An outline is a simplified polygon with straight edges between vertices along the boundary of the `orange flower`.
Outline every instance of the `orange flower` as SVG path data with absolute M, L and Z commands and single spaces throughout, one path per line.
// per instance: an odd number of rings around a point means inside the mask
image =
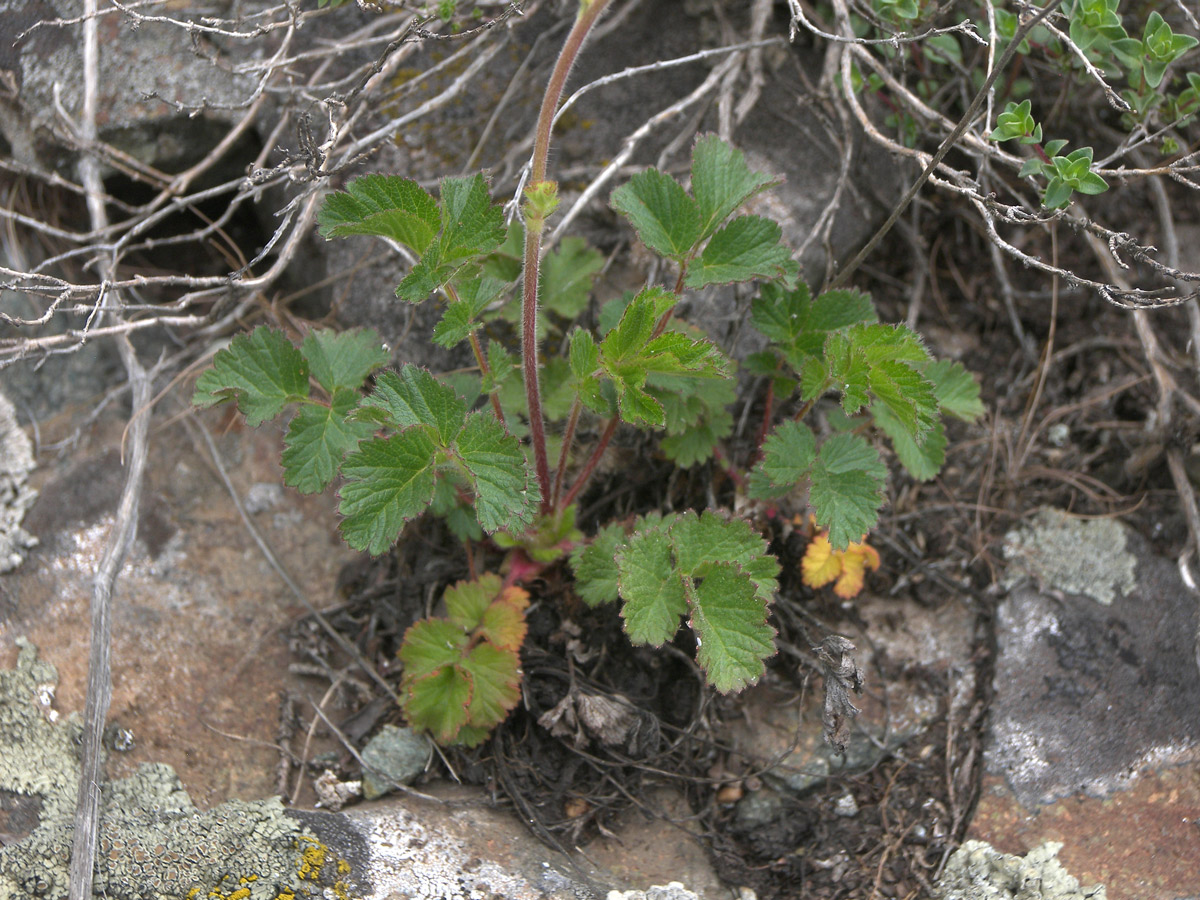
M 880 567 L 880 558 L 878 552 L 865 542 L 850 543 L 844 551 L 834 551 L 829 541 L 827 532 L 819 532 L 810 541 L 801 564 L 803 582 L 813 588 L 819 588 L 836 580 L 834 591 L 840 598 L 849 599 L 860 593 L 864 585 L 865 572 L 867 568 L 874 571 Z

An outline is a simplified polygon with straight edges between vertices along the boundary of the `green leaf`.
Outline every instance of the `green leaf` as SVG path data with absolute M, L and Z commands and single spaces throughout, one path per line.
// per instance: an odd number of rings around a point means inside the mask
M 711 511 L 706 511 L 698 517 L 693 511 L 679 516 L 669 529 L 677 567 L 684 575 L 703 576 L 714 563 L 734 563 L 751 578 L 758 598 L 763 607 L 772 600 L 777 589 L 778 562 L 767 551 L 767 543 L 746 521 L 739 519 L 727 519 Z
M 497 574 L 486 574 L 474 580 L 458 582 L 445 590 L 443 597 L 446 607 L 448 621 L 465 632 L 471 632 L 480 625 L 487 610 L 503 587 L 502 579 Z
M 540 498 L 536 482 L 530 476 L 524 454 L 517 439 L 505 431 L 504 426 L 489 413 L 475 412 L 468 417 L 455 446 L 455 451 L 469 474 L 476 497 L 476 513 L 483 529 L 490 534 L 501 529 L 517 532 L 524 530 L 533 520 Z
M 359 419 L 400 429 L 418 425 L 426 427 L 441 447 L 448 447 L 462 428 L 466 412 L 466 404 L 450 386 L 441 383 L 425 369 L 406 363 L 398 372 L 386 371 L 376 379 L 374 391 L 364 399 L 356 415 Z
M 520 681 L 519 656 L 515 651 L 499 649 L 485 639 L 475 646 L 465 657 L 460 666 L 472 676 L 473 690 L 468 709 L 468 721 L 472 727 L 488 729 L 500 724 L 520 700 Z
M 444 519 L 449 530 L 461 541 L 478 541 L 483 539 L 483 532 L 471 507 L 461 501 L 459 480 L 451 476 L 437 479 L 433 500 L 429 509 L 433 514 Z M 460 489 L 466 492 L 467 486 L 464 478 Z
M 836 434 L 824 442 L 811 469 L 809 498 L 819 526 L 829 531 L 829 538 L 834 550 L 844 550 L 851 541 L 859 541 L 875 526 L 882 503 L 886 469 L 876 450 L 861 437 L 851 434 Z
M 192 401 L 197 407 L 206 408 L 233 398 L 251 428 L 277 416 L 288 403 L 306 399 L 309 392 L 309 367 L 301 352 L 279 331 L 260 326 L 248 335 L 235 335 L 229 346 L 215 354 L 212 367 L 198 378 Z
M 451 665 L 442 668 L 431 674 L 410 683 L 405 711 L 411 725 L 418 729 L 430 731 L 439 743 L 452 743 L 461 729 L 468 721 L 474 686 L 472 676 L 463 666 Z
M 701 238 L 702 230 L 699 207 L 673 177 L 652 168 L 634 176 L 629 182 L 614 191 L 611 198 L 611 206 L 629 219 L 644 244 L 662 256 L 681 262 L 686 259 Z
M 651 362 L 660 370 L 669 363 L 676 364 L 673 358 L 654 359 L 648 348 L 656 323 L 675 303 L 676 296 L 656 286 L 644 290 L 635 297 L 626 308 L 618 325 L 606 335 L 600 346 L 600 364 L 612 380 L 617 394 L 618 408 L 622 419 L 630 424 L 663 425 L 664 417 L 662 406 L 644 388 Z
M 753 196 L 779 183 L 782 179 L 774 179 L 766 174 L 752 171 L 746 164 L 743 153 L 720 139 L 717 135 L 709 134 L 698 139 L 693 150 L 691 172 L 691 188 L 700 214 L 701 230 L 699 240 L 709 237 L 726 218 Z
M 661 528 L 651 528 L 634 534 L 625 546 L 616 552 L 620 596 L 625 600 L 621 614 L 625 624 L 625 629 L 633 643 L 660 646 L 678 631 L 681 616 L 688 612 L 683 583 L 672 561 L 672 541 Z
M 485 275 L 465 281 L 458 286 L 458 299 L 449 302 L 441 320 L 436 325 L 433 332 L 433 342 L 445 348 L 452 348 L 465 339 L 483 324 L 478 320 L 492 302 L 496 300 L 508 285 L 499 280 Z
M 379 556 L 396 541 L 406 522 L 421 514 L 432 502 L 435 483 L 434 466 L 437 448 L 427 431 L 420 428 L 410 428 L 386 439 L 373 439 L 359 444 L 358 448 L 347 456 L 342 466 L 342 473 L 346 480 L 339 492 L 341 499 L 339 511 L 344 517 L 340 527 L 345 540 L 352 547 Z
M 902 362 L 881 360 L 870 367 L 869 381 L 871 390 L 879 402 L 886 406 L 917 442 L 921 442 L 937 420 L 937 405 L 932 386 L 921 375 L 916 369 Z
M 575 578 L 575 590 L 588 606 L 593 607 L 618 600 L 618 578 L 619 572 L 615 557 L 617 550 L 625 544 L 625 530 L 619 525 L 603 526 L 591 542 L 573 550 L 570 559 Z
M 699 259 L 690 266 L 685 282 L 686 287 L 695 289 L 711 284 L 724 284 L 748 281 L 758 277 L 773 279 L 795 276 L 799 266 L 790 258 L 790 250 L 779 242 L 782 234 L 779 224 L 760 216 L 740 216 L 716 232 L 705 247 Z
M 432 196 L 414 181 L 396 176 L 368 175 L 349 182 L 345 192 L 336 192 L 327 196 L 318 214 L 320 233 L 327 239 L 358 234 L 388 237 L 411 248 L 418 254 L 423 254 L 438 230 L 439 218 L 437 205 Z
M 886 406 L 872 407 L 872 415 L 876 424 L 891 440 L 898 459 L 913 478 L 919 481 L 928 481 L 937 475 L 945 461 L 947 442 L 942 422 L 936 422 L 921 444 L 916 442 L 909 431 Z
M 397 289 L 397 295 L 410 302 L 421 302 L 476 258 L 486 255 L 501 245 L 505 238 L 506 230 L 501 206 L 492 204 L 483 176 L 478 174 L 470 178 L 444 178 L 441 183 L 440 219 L 442 230 L 423 253 L 421 258 Z
M 792 487 L 807 475 L 816 456 L 816 439 L 811 430 L 804 424 L 792 419 L 780 424 L 763 444 L 763 458 L 759 468 L 775 487 Z
M 469 633 L 458 625 L 445 619 L 429 618 L 416 621 L 405 633 L 398 657 L 404 665 L 404 682 L 412 682 L 425 677 L 447 666 L 452 666 L 459 661 L 469 641 Z
M 794 369 L 801 370 L 806 358 L 821 354 L 828 334 L 862 323 L 875 323 L 877 319 L 870 296 L 862 292 L 845 289 L 827 291 L 812 301 L 806 285 L 801 284 L 795 290 L 787 291 L 776 285 L 764 285 L 760 296 L 752 303 L 751 320 L 755 327 L 774 342 Z
M 600 252 L 588 246 L 587 242 L 577 237 L 566 237 L 555 251 L 546 256 L 541 265 L 541 281 L 540 300 L 543 307 L 567 319 L 576 319 L 586 308 L 595 278 L 604 266 L 605 258 Z
M 941 410 L 946 413 L 966 422 L 974 422 L 984 414 L 984 408 L 980 398 L 980 388 L 975 376 L 959 363 L 942 360 L 932 363 L 923 369 L 923 375 L 932 384 L 935 398 Z
M 774 654 L 774 631 L 766 622 L 766 606 L 756 595 L 755 585 L 747 574 L 733 563 L 717 563 L 708 568 L 698 586 L 689 581 L 688 599 L 692 626 L 697 636 L 697 657 L 709 683 L 723 693 L 737 691 L 757 681 L 765 671 L 764 660 Z
M 372 329 L 354 329 L 340 333 L 326 330 L 314 330 L 305 337 L 300 351 L 308 363 L 312 377 L 331 395 L 339 388 L 349 388 L 357 390 L 371 373 L 385 365 L 389 357 L 377 332 Z
M 662 439 L 660 446 L 664 455 L 679 467 L 685 469 L 706 462 L 712 458 L 719 443 L 731 433 L 733 428 L 733 417 L 728 411 L 721 409 L 709 413 L 706 417 L 697 423 L 687 427 L 675 434 L 669 434 Z
M 284 472 L 284 483 L 306 494 L 323 491 L 336 477 L 345 453 L 372 434 L 374 427 L 367 423 L 347 421 L 346 417 L 358 402 L 357 392 L 342 387 L 334 392 L 331 405 L 306 404 L 301 406 L 289 425 L 282 457 Z

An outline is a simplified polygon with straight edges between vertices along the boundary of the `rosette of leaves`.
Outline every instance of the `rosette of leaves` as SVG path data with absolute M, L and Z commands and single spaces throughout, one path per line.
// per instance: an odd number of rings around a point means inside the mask
M 764 660 L 774 654 L 774 631 L 767 622 L 768 606 L 776 592 L 779 564 L 767 551 L 766 541 L 745 522 L 710 511 L 667 516 L 649 515 L 639 519 L 628 536 L 620 526 L 604 527 L 590 545 L 576 549 L 571 558 L 579 594 L 589 606 L 620 600 L 624 628 L 633 643 L 660 646 L 674 637 L 684 617 L 695 635 L 699 663 L 709 683 L 722 692 L 737 691 L 755 682 L 764 671 Z
M 838 430 L 819 444 L 814 431 L 801 421 L 787 420 L 776 427 L 763 444 L 763 458 L 750 477 L 750 494 L 763 500 L 779 497 L 802 484 L 807 486 L 809 502 L 819 527 L 827 530 L 832 548 L 839 551 L 858 541 L 875 526 L 882 503 L 887 470 L 878 450 L 860 433 L 861 414 L 890 439 L 899 461 L 918 481 L 932 478 L 944 463 L 946 444 L 942 415 L 972 421 L 982 414 L 978 384 L 959 363 L 933 361 L 917 334 L 904 326 L 879 323 L 869 295 L 853 290 L 830 290 L 813 299 L 806 285 L 791 291 L 768 285 L 752 305 L 752 324 L 771 340 L 776 366 L 795 373 L 797 390 L 806 410 L 828 392 L 840 395 L 841 417 Z
M 401 684 L 404 711 L 412 728 L 429 731 L 439 743 L 476 746 L 519 702 L 521 674 L 519 653 L 526 633 L 524 611 L 528 605 L 528 593 L 514 586 L 504 587 L 499 576 L 489 574 L 471 582 L 461 582 L 445 590 L 446 616 L 421 620 L 406 630 L 399 656 L 405 667 Z

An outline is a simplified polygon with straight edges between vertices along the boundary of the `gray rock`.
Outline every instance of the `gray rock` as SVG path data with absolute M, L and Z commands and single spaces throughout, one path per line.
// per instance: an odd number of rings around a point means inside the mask
M 363 774 L 363 796 L 368 800 L 378 799 L 395 789 L 394 784 L 409 784 L 426 770 L 432 755 L 432 747 L 427 737 L 408 728 L 401 728 L 391 725 L 384 725 L 380 732 L 371 739 L 361 753 L 366 764 Z
M 1200 758 L 1200 674 L 1195 663 L 1198 608 L 1195 593 L 1184 584 L 1176 565 L 1153 555 L 1143 538 L 1114 520 L 1079 523 L 1056 513 L 1040 513 L 1034 529 L 1017 538 L 1022 565 L 1034 560 L 1046 589 L 1017 588 L 999 605 L 996 622 L 998 654 L 986 760 L 989 770 L 1004 777 L 1024 805 L 1031 806 L 1082 791 L 1102 795 L 1130 781 L 1144 764 L 1166 764 Z
M 666 885 L 655 885 L 645 890 L 609 891 L 606 900 L 699 900 L 698 895 L 687 889 L 681 882 L 671 882 Z
M 748 832 L 769 824 L 783 815 L 785 804 L 779 793 L 765 786 L 758 790 L 747 792 L 737 803 L 735 809 L 735 827 L 742 832 Z
M 1000 853 L 985 842 L 972 840 L 964 843 L 950 858 L 935 893 L 936 900 L 1106 900 L 1106 888 L 1102 885 L 1082 889 L 1077 879 L 1069 874 L 1056 859 L 1062 843 L 1048 842 L 1031 850 L 1023 857 Z

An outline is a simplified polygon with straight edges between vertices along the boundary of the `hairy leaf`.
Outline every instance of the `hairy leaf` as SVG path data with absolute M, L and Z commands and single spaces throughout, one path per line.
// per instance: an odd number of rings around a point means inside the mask
M 281 332 L 260 326 L 248 335 L 235 335 L 229 346 L 215 354 L 212 367 L 198 377 L 192 401 L 195 406 L 205 408 L 233 398 L 251 427 L 256 427 L 278 415 L 288 403 L 306 399 L 309 392 L 309 366 L 300 352 Z
M 976 378 L 959 363 L 948 361 L 936 361 L 924 368 L 922 374 L 933 386 L 934 395 L 941 410 L 946 413 L 967 422 L 973 422 L 983 415 L 984 410 L 980 397 L 980 389 Z
M 575 549 L 570 558 L 575 577 L 575 590 L 586 604 L 592 607 L 618 599 L 618 579 L 619 571 L 615 557 L 617 550 L 623 546 L 626 540 L 624 529 L 618 525 L 607 525 L 602 528 L 591 542 Z
M 702 575 L 715 563 L 734 563 L 752 580 L 759 602 L 764 606 L 771 601 L 777 589 L 778 562 L 767 553 L 767 542 L 742 519 L 727 519 L 711 511 L 706 511 L 698 517 L 694 511 L 680 515 L 671 526 L 670 533 L 676 564 L 681 572 L 689 576 Z
M 370 437 L 374 429 L 367 423 L 347 421 L 346 417 L 358 402 L 358 393 L 347 388 L 335 390 L 330 407 L 310 403 L 302 405 L 289 425 L 282 457 L 285 484 L 297 488 L 302 494 L 321 492 L 333 481 L 339 470 L 345 453 L 356 446 L 359 441 Z
M 586 307 L 595 278 L 604 266 L 604 256 L 579 237 L 566 237 L 554 252 L 547 255 L 541 266 L 541 280 L 540 301 L 545 308 L 570 320 L 580 315 Z
M 406 363 L 398 372 L 387 371 L 376 379 L 374 391 L 363 400 L 356 417 L 363 420 L 399 429 L 422 425 L 441 447 L 448 447 L 462 428 L 466 412 L 466 404 L 450 386 L 440 383 L 428 370 Z
M 723 693 L 737 691 L 757 681 L 765 670 L 764 660 L 774 654 L 774 631 L 766 622 L 766 606 L 756 595 L 756 587 L 750 577 L 735 564 L 723 562 L 709 566 L 698 586 L 688 578 L 688 599 L 692 626 L 697 636 L 697 657 L 709 683 Z
M 352 547 L 379 556 L 396 541 L 405 523 L 423 513 L 433 499 L 435 480 L 434 466 L 437 448 L 427 431 L 419 428 L 410 428 L 386 439 L 373 439 L 359 444 L 356 450 L 347 455 L 342 467 L 342 473 L 346 480 L 339 492 L 341 499 L 339 511 L 344 517 L 340 527 L 345 540 Z
M 498 648 L 484 639 L 466 654 L 460 666 L 472 676 L 473 691 L 468 708 L 468 723 L 473 727 L 489 729 L 500 723 L 517 704 L 520 699 L 520 661 L 517 652 Z
M 711 133 L 698 139 L 693 150 L 691 173 L 691 188 L 700 212 L 701 224 L 701 239 L 711 236 L 727 217 L 752 197 L 782 180 L 752 170 L 746 165 L 743 153 Z
M 327 239 L 358 234 L 388 237 L 411 248 L 418 254 L 424 253 L 438 230 L 439 218 L 437 203 L 432 196 L 411 179 L 377 174 L 360 177 L 350 182 L 344 192 L 334 192 L 327 196 L 318 214 L 320 233 Z
M 773 485 L 781 487 L 794 485 L 807 475 L 816 455 L 816 440 L 811 430 L 805 425 L 794 420 L 789 420 L 780 424 L 763 444 L 763 459 L 759 467 Z
M 682 580 L 672 561 L 672 542 L 666 533 L 658 527 L 634 533 L 625 546 L 617 551 L 618 580 L 620 596 L 625 600 L 621 614 L 625 622 L 625 629 L 633 643 L 660 646 L 678 631 L 681 616 L 687 612 L 687 604 Z
M 372 329 L 354 329 L 339 333 L 327 330 L 315 330 L 306 335 L 300 351 L 308 363 L 311 375 L 331 395 L 339 388 L 359 389 L 370 374 L 387 363 L 388 355 L 377 332 Z
M 430 731 L 436 740 L 443 744 L 453 742 L 461 729 L 469 720 L 469 708 L 472 704 L 474 691 L 473 676 L 463 665 L 447 665 L 422 678 L 409 682 L 405 708 L 410 724 L 419 729 Z
M 809 497 L 819 526 L 829 531 L 830 542 L 835 550 L 843 550 L 853 541 L 859 541 L 875 526 L 882 503 L 886 469 L 876 450 L 865 439 L 853 434 L 837 434 L 827 439 L 821 447 L 811 469 Z
M 492 302 L 496 300 L 505 289 L 506 283 L 485 275 L 467 280 L 458 286 L 457 299 L 448 303 L 442 318 L 433 329 L 433 342 L 446 348 L 454 347 L 483 325 L 479 318 Z
M 702 229 L 698 205 L 671 176 L 652 168 L 636 175 L 629 182 L 613 192 L 610 205 L 630 220 L 643 243 L 662 256 L 681 262 L 687 257 L 701 237 Z
M 943 425 L 940 421 L 934 423 L 921 444 L 916 442 L 907 426 L 898 420 L 888 407 L 880 405 L 872 408 L 872 415 L 876 424 L 891 440 L 898 459 L 914 479 L 921 481 L 928 481 L 937 475 L 945 461 L 947 442 Z
M 519 532 L 532 522 L 540 497 L 536 482 L 530 478 L 527 462 L 517 439 L 506 432 L 503 425 L 489 413 L 477 412 L 469 416 L 456 443 L 455 450 L 470 476 L 476 497 L 476 513 L 482 527 L 489 533 L 502 529 Z
M 715 233 L 706 245 L 699 258 L 690 266 L 685 282 L 687 287 L 695 289 L 711 284 L 725 284 L 748 281 L 758 277 L 773 279 L 794 277 L 799 268 L 791 258 L 789 249 L 780 243 L 781 229 L 774 221 L 758 216 L 739 216 Z

